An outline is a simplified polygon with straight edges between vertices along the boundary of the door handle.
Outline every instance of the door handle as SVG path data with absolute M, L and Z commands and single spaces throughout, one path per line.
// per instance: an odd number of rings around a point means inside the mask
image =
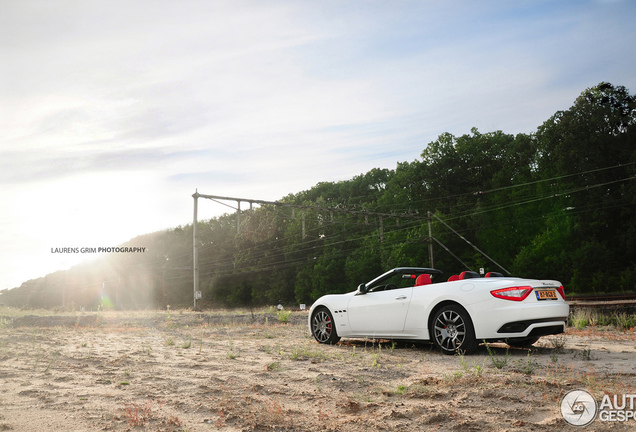
M 403 295 L 401 296 L 396 297 L 396 300 L 404 300 L 408 297 Z

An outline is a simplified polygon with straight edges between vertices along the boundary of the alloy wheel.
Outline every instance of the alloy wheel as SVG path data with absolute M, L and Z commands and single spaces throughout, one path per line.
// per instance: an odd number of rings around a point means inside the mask
M 434 333 L 437 344 L 440 348 L 448 352 L 454 352 L 461 347 L 464 342 L 466 334 L 466 325 L 460 314 L 453 310 L 445 310 L 437 316 L 434 325 Z
M 333 328 L 333 322 L 331 317 L 329 313 L 325 310 L 319 310 L 314 316 L 312 322 L 312 331 L 314 336 L 318 342 L 323 343 L 327 343 L 332 336 Z

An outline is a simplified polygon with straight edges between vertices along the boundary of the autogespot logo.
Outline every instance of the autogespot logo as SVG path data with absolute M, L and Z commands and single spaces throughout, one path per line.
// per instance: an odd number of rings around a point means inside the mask
M 569 392 L 562 398 L 560 406 L 561 412 L 566 422 L 574 426 L 585 426 L 590 424 L 596 417 L 598 410 L 598 405 L 596 400 L 592 394 L 584 390 L 573 390 Z

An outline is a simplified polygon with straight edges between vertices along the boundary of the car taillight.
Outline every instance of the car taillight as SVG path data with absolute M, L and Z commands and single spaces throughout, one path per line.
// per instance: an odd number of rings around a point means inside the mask
M 565 300 L 564 286 L 560 286 L 557 290 L 563 299 Z
M 532 291 L 532 287 L 528 286 L 520 286 L 518 287 L 511 287 L 499 289 L 491 291 L 491 293 L 494 297 L 506 300 L 517 301 L 523 301 L 530 293 Z

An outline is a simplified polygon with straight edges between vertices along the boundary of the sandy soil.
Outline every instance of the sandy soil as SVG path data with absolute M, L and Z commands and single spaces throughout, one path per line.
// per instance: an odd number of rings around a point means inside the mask
M 514 349 L 507 352 L 505 344 L 493 345 L 496 360 L 502 363 L 496 368 L 485 346 L 471 356 L 444 356 L 428 345 L 352 340 L 333 346 L 318 345 L 308 334 L 304 312 L 293 313 L 289 324 L 280 324 L 274 315 L 215 315 L 186 312 L 91 313 L 44 316 L 3 317 L 0 310 L 0 431 L 343 431 L 426 430 L 453 431 L 574 430 L 560 416 L 559 401 L 570 389 L 585 388 L 599 398 L 604 394 L 636 393 L 636 333 L 606 328 L 579 331 L 569 330 L 567 336 L 542 338 L 532 350 Z M 635 430 L 636 422 L 613 424 L 596 421 L 584 430 Z

